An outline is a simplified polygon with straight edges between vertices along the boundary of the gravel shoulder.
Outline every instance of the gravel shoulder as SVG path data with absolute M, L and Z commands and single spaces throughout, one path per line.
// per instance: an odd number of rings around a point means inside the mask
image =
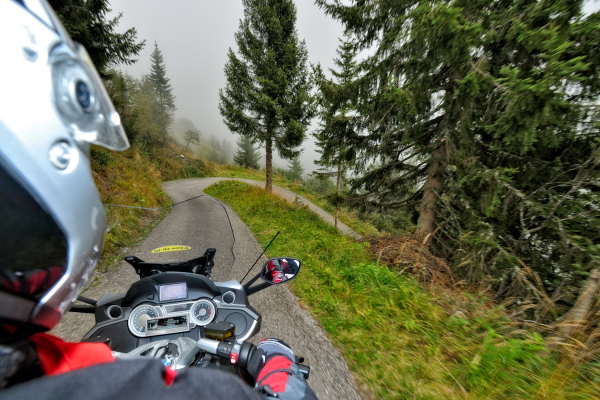
M 231 222 L 231 227 L 222 206 L 204 197 L 176 206 L 147 237 L 127 253 L 150 262 L 168 262 L 181 261 L 202 255 L 207 247 L 213 247 L 217 249 L 212 279 L 216 281 L 240 280 L 262 251 L 261 247 L 248 228 L 231 208 L 226 206 Z M 320 400 L 363 399 L 342 355 L 333 345 L 322 328 L 309 312 L 301 308 L 296 297 L 284 285 L 272 287 L 255 294 L 249 299 L 252 305 L 263 317 L 261 332 L 253 339 L 254 343 L 261 338 L 273 336 L 282 338 L 294 349 L 295 353 L 305 357 L 305 363 L 311 366 L 310 384 Z M 138 278 L 133 269 L 124 261 L 105 274 L 96 273 L 84 296 L 97 299 L 103 294 L 125 292 Z M 167 182 L 163 184 L 163 188 L 175 203 L 201 194 L 205 188 L 217 182 L 233 178 L 203 178 Z M 93 326 L 94 320 L 92 315 L 69 313 L 52 333 L 71 341 L 77 341 Z M 304 198 L 286 189 L 274 187 L 274 193 L 291 202 L 299 201 L 307 205 L 325 219 L 333 224 L 333 217 Z M 188 251 L 160 253 L 150 253 L 154 248 L 172 245 L 184 245 L 193 248 Z M 342 232 L 358 238 L 358 234 L 343 224 L 339 224 Z M 257 272 L 268 259 L 263 255 L 253 271 Z M 258 186 L 265 185 L 261 182 L 243 179 L 234 179 Z M 234 245 L 231 228 L 235 235 Z

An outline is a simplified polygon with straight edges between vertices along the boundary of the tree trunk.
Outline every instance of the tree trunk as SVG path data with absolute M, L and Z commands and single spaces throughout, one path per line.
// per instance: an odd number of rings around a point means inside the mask
M 427 172 L 427 180 L 424 186 L 424 192 L 421 204 L 419 218 L 418 217 L 416 232 L 421 238 L 425 238 L 435 230 L 436 226 L 436 210 L 437 196 L 444 190 L 444 183 L 442 174 L 443 170 L 443 163 L 446 157 L 446 146 L 443 142 L 435 148 L 433 152 L 430 166 Z M 431 240 L 427 239 L 426 246 L 429 247 Z
M 586 315 L 596 299 L 597 295 L 600 291 L 600 269 L 596 269 L 591 271 L 588 278 L 582 287 L 579 295 L 572 309 L 564 316 L 563 321 L 559 325 L 559 332 L 565 337 L 569 337 L 575 332 L 578 327 L 582 326 L 585 322 Z
M 272 193 L 272 140 L 269 134 L 269 138 L 266 141 L 266 180 L 265 191 L 268 193 Z
M 341 187 L 341 164 L 338 164 L 337 181 L 337 186 L 336 184 L 338 198 L 340 193 Z M 339 204 L 339 197 L 336 202 L 335 217 L 335 228 L 337 229 L 338 228 L 338 224 Z

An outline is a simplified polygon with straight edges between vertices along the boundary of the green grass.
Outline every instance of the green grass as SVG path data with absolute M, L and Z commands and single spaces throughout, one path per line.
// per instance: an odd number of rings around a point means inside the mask
M 380 236 L 379 230 L 372 224 L 359 218 L 356 213 L 344 207 L 340 208 L 338 216 L 339 220 L 364 237 L 376 236 Z M 315 204 L 332 215 L 335 213 L 335 207 L 329 203 L 326 199 L 322 197 L 309 192 L 304 189 L 302 195 Z
M 291 282 L 291 289 L 311 311 L 343 353 L 352 371 L 356 374 L 359 384 L 379 399 L 587 399 L 597 396 L 600 385 L 599 365 L 587 365 L 574 369 L 548 355 L 541 337 L 533 333 L 515 330 L 501 308 L 487 309 L 484 305 L 485 299 L 465 299 L 464 295 L 440 297 L 423 290 L 415 280 L 398 274 L 372 261 L 366 248 L 339 233 L 304 206 L 292 205 L 260 189 L 238 182 L 222 182 L 208 188 L 205 192 L 228 203 L 249 227 L 261 244 L 266 245 L 279 229 L 282 233 L 269 249 L 268 256 L 287 255 L 303 259 L 303 269 L 298 279 Z M 448 311 L 459 307 L 467 317 L 450 316 Z
M 306 198 L 313 203 L 333 215 L 335 211 L 334 207 L 322 197 L 311 192 L 303 185 L 298 182 L 291 182 L 274 170 L 273 175 L 273 184 L 292 191 Z M 264 170 L 257 170 L 249 169 L 237 166 L 215 164 L 211 166 L 210 172 L 211 176 L 250 179 L 264 182 L 266 178 Z M 373 225 L 358 218 L 356 214 L 342 207 L 339 213 L 339 220 L 347 225 L 362 236 L 379 236 L 379 231 Z
M 256 170 L 233 165 L 227 165 L 213 164 L 211 170 L 211 175 L 218 177 L 225 177 L 249 179 L 260 181 L 266 181 L 265 170 Z M 283 176 L 275 171 L 273 171 L 272 183 L 278 186 L 288 188 L 288 186 L 293 185 Z

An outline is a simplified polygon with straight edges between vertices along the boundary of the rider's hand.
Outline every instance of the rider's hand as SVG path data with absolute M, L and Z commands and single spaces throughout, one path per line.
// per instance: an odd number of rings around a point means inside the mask
M 278 260 L 271 260 L 268 264 L 267 268 L 271 275 L 270 278 L 271 282 L 276 283 L 282 283 L 285 278 L 283 271 L 282 265 L 280 264 Z
M 276 398 L 284 400 L 317 400 L 316 396 L 307 384 L 303 376 L 295 363 L 295 358 L 292 349 L 284 342 L 275 338 L 268 338 L 260 341 L 255 352 L 248 365 L 248 372 L 256 379 L 256 390 L 265 395 L 267 399 Z
M 256 379 L 260 373 L 260 372 L 268 360 L 276 356 L 283 356 L 295 363 L 294 355 L 291 347 L 281 340 L 276 338 L 267 338 L 260 341 L 254 354 L 248 364 L 247 371 Z

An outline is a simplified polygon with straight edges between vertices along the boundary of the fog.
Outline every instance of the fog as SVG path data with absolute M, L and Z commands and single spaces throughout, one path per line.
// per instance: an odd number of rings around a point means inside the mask
M 128 66 L 119 66 L 122 70 L 137 78 L 150 71 L 150 56 L 155 40 L 163 54 L 166 69 L 176 100 L 177 110 L 174 117 L 188 117 L 202 132 L 206 141 L 212 134 L 231 142 L 234 146 L 238 136 L 230 132 L 224 123 L 218 109 L 218 91 L 226 85 L 224 70 L 229 47 L 237 51 L 234 35 L 243 16 L 243 6 L 241 1 L 227 0 L 180 0 L 168 2 L 155 0 L 111 0 L 111 17 L 119 13 L 124 14 L 116 31 L 122 32 L 132 27 L 136 28 L 139 40 L 146 40 L 146 45 L 140 54 L 138 63 Z M 327 16 L 310 0 L 296 1 L 297 11 L 297 31 L 300 39 L 305 39 L 310 63 L 320 63 L 325 69 L 333 67 L 333 58 L 343 32 L 342 25 Z M 316 170 L 314 160 L 319 158 L 311 133 L 317 127 L 314 122 L 302 147 L 301 161 L 306 174 Z M 276 166 L 287 167 L 288 162 L 275 155 L 274 162 Z M 264 156 L 261 161 L 264 165 Z

